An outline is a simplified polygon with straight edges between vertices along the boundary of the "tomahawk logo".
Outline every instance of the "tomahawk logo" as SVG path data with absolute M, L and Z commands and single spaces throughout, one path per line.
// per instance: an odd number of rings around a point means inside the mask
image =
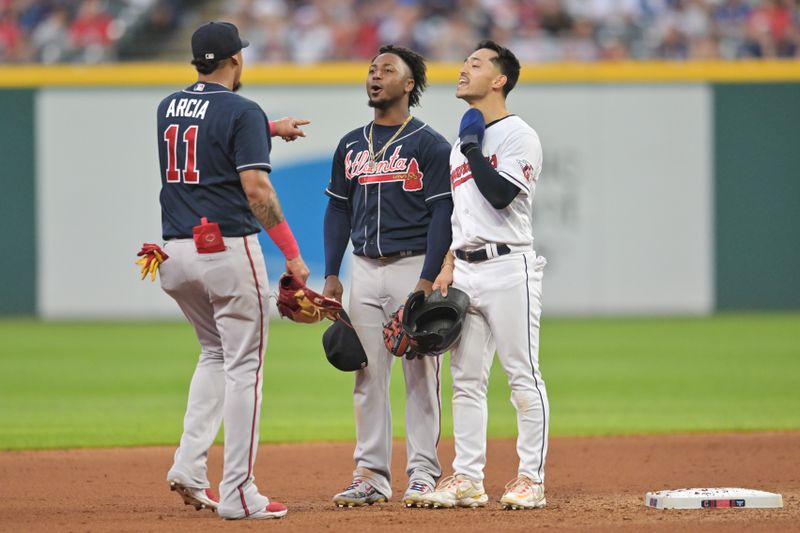
M 345 155 L 345 176 L 349 181 L 357 177 L 359 184 L 364 185 L 373 183 L 402 182 L 403 191 L 420 191 L 423 187 L 423 180 L 424 174 L 419 169 L 419 165 L 415 158 L 408 159 L 399 157 L 402 145 L 398 145 L 388 160 L 372 162 L 367 150 L 363 150 L 355 154 L 352 150 Z

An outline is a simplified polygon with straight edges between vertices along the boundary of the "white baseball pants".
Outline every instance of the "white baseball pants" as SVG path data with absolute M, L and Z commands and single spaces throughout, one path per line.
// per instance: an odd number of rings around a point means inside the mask
M 455 450 L 454 472 L 478 480 L 483 480 L 486 461 L 487 415 L 487 392 L 490 370 L 496 350 L 511 389 L 511 401 L 517 412 L 518 433 L 517 452 L 520 460 L 518 473 L 525 475 L 537 482 L 543 482 L 548 435 L 549 407 L 545 385 L 540 372 L 538 357 L 544 259 L 536 257 L 533 251 L 507 255 L 476 263 L 456 259 L 453 285 L 470 295 L 470 305 L 459 342 L 451 351 L 451 368 L 453 379 L 453 407 Z

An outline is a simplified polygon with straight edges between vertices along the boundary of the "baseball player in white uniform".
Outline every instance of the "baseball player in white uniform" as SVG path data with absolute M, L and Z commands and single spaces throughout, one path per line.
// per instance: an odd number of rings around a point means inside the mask
M 532 210 L 535 187 L 542 167 L 542 151 L 537 133 L 526 122 L 506 109 L 506 97 L 519 78 L 520 64 L 512 52 L 492 41 L 482 41 L 464 63 L 455 94 L 471 106 L 463 117 L 458 139 L 451 150 L 450 165 L 454 210 L 452 217 L 453 241 L 440 273 L 432 286 L 445 292 L 450 284 L 468 293 L 470 303 L 460 339 L 451 352 L 455 449 L 454 474 L 442 480 L 424 502 L 431 507 L 484 507 L 489 500 L 483 485 L 486 451 L 488 379 L 495 351 L 507 375 L 518 423 L 517 453 L 520 459 L 517 478 L 508 483 L 500 502 L 505 509 L 528 509 L 545 507 L 544 470 L 548 438 L 549 404 L 538 361 L 543 269 L 546 262 L 533 251 Z

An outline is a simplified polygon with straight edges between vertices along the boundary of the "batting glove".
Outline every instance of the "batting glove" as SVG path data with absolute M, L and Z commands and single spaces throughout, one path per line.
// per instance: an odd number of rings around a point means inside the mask
M 155 281 L 156 277 L 156 273 L 161 263 L 167 260 L 169 257 L 158 245 L 150 243 L 144 243 L 141 250 L 137 254 L 137 256 L 142 257 L 135 263 L 141 266 L 141 278 L 143 281 L 149 272 L 151 277 L 151 281 Z
M 461 142 L 460 147 L 461 152 L 466 155 L 471 150 L 475 148 L 481 150 L 486 126 L 483 115 L 477 108 L 470 108 L 463 116 L 461 122 L 459 132 L 459 137 Z

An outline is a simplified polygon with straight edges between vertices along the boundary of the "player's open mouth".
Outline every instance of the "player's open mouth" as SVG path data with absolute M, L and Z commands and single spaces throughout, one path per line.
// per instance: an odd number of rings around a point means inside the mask
M 469 81 L 467 77 L 461 76 L 463 77 L 460 77 L 457 85 L 458 87 L 462 87 L 468 85 Z
M 379 95 L 383 88 L 377 85 L 374 85 L 370 86 L 369 91 L 370 96 L 375 97 Z

